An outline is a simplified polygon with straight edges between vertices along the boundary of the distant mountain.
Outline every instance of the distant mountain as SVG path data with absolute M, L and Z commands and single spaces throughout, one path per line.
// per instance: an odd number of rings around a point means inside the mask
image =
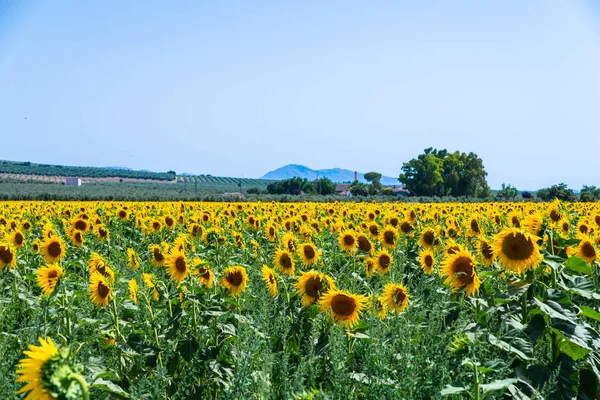
M 260 179 L 280 180 L 287 179 L 294 177 L 306 178 L 310 180 L 314 180 L 322 177 L 326 177 L 337 183 L 344 182 L 350 182 L 354 181 L 354 171 L 339 168 L 315 170 L 302 165 L 290 164 L 270 172 L 261 177 Z M 382 185 L 395 185 L 399 184 L 398 179 L 386 176 L 382 176 L 381 181 Z M 367 182 L 364 178 L 364 173 L 358 173 L 358 178 L 359 182 Z
M 123 170 L 132 171 L 132 169 L 127 167 L 113 166 L 109 166 L 105 167 L 102 167 L 108 169 Z

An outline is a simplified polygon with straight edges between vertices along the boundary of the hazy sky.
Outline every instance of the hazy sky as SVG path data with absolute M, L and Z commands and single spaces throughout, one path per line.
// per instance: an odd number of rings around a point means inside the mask
M 403 163 L 429 147 L 476 152 L 483 160 L 493 189 L 505 181 L 521 189 L 534 189 L 564 181 L 577 190 L 584 184 L 600 184 L 600 8 L 595 0 L 351 1 L 65 1 L 0 0 L 0 159 L 76 165 L 113 166 L 227 176 L 256 177 L 291 162 L 315 168 L 341 167 L 365 172 L 371 170 L 397 177 Z

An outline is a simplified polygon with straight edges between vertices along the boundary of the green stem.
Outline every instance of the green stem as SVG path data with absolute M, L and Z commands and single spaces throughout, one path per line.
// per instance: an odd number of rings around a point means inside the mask
M 89 392 L 88 385 L 84 377 L 81 375 L 77 373 L 71 373 L 69 376 L 70 379 L 77 381 L 81 389 L 82 393 L 82 399 L 85 400 L 89 400 Z
M 525 324 L 528 313 L 527 304 L 527 290 L 525 290 L 522 296 L 521 302 L 522 316 L 522 323 Z
M 474 378 L 474 392 L 473 397 L 475 400 L 479 400 L 480 398 L 480 388 L 479 375 L 478 368 L 476 363 L 473 364 Z

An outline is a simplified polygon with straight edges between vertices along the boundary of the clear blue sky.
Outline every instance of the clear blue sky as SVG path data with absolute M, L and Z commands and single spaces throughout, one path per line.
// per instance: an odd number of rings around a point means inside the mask
M 397 177 L 403 163 L 429 147 L 476 152 L 483 160 L 493 189 L 505 181 L 521 189 L 534 189 L 564 181 L 577 190 L 584 184 L 600 184 L 600 8 L 595 0 L 411 1 L 131 1 L 1 0 L 0 5 L 0 159 L 76 165 L 113 166 L 227 176 L 256 177 L 291 162 L 315 168 L 341 167 L 365 172 L 371 170 Z

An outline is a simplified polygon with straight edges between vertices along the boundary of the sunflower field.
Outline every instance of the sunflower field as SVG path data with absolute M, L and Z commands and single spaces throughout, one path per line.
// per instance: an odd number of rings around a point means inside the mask
M 365 203 L 26 202 L 0 202 L 0 399 L 424 399 L 431 398 L 600 399 L 600 293 L 599 286 L 600 206 L 594 203 L 441 203 L 433 204 Z

